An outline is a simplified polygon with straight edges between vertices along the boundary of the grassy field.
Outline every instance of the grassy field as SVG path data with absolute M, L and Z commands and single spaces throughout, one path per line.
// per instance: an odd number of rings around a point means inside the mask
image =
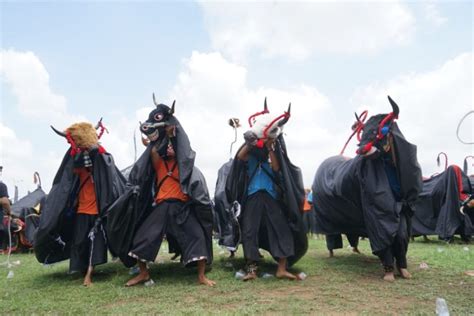
M 142 285 L 125 289 L 124 284 L 130 277 L 128 270 L 119 263 L 110 263 L 99 267 L 92 288 L 83 288 L 81 275 L 67 275 L 68 263 L 64 262 L 53 266 L 41 266 L 31 254 L 13 255 L 12 260 L 21 264 L 13 268 L 14 278 L 7 279 L 8 268 L 0 265 L 0 314 L 6 314 L 95 314 L 100 313 L 117 314 L 262 314 L 426 314 L 433 315 L 435 311 L 435 301 L 437 297 L 445 298 L 452 315 L 474 314 L 474 277 L 464 273 L 468 270 L 474 270 L 474 246 L 457 243 L 450 245 L 438 241 L 424 242 L 420 239 L 410 244 L 409 255 L 409 268 L 415 278 L 408 280 L 398 279 L 393 283 L 383 282 L 381 266 L 376 258 L 370 254 L 370 249 L 367 241 L 361 241 L 362 255 L 354 254 L 347 249 L 337 250 L 335 258 L 328 258 L 324 240 L 312 239 L 307 255 L 295 265 L 293 272 L 303 271 L 309 276 L 303 281 L 289 281 L 272 278 L 262 278 L 250 283 L 245 283 L 234 278 L 235 272 L 244 264 L 240 256 L 233 260 L 227 259 L 227 252 L 215 248 L 215 263 L 207 275 L 218 283 L 214 289 L 196 285 L 196 270 L 182 268 L 179 263 L 171 262 L 168 254 L 161 254 L 151 269 L 154 285 L 146 287 Z M 276 266 L 265 252 L 265 262 L 261 267 L 262 272 L 274 273 Z M 427 263 L 428 269 L 420 269 L 420 263 Z M 6 256 L 0 256 L 0 262 L 6 261 Z

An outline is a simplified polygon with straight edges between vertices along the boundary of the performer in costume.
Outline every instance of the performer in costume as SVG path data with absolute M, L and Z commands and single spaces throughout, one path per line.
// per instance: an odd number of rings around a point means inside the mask
M 410 231 L 411 217 L 413 215 L 414 205 L 422 186 L 421 170 L 418 164 L 416 146 L 406 140 L 395 121 L 400 113 L 396 103 L 388 96 L 393 111 L 391 113 L 374 115 L 365 123 L 360 118 L 368 114 L 356 115 L 357 121 L 352 128 L 360 140 L 356 158 L 349 159 L 341 155 L 328 158 L 321 164 L 316 173 L 312 187 L 316 214 L 318 231 L 327 234 L 352 234 L 356 236 L 368 236 L 372 252 L 379 257 L 384 268 L 384 280 L 393 281 L 395 264 L 402 278 L 410 278 L 412 274 L 408 273 L 406 256 Z
M 302 211 L 304 200 L 304 191 L 300 169 L 289 162 L 282 134 L 283 125 L 289 120 L 291 104 L 286 113 L 275 118 L 270 116 L 265 99 L 264 111 L 251 116 L 249 122 L 251 129 L 244 134 L 245 143 L 238 151 L 227 180 L 226 191 L 229 201 L 238 201 L 242 206 L 242 212 L 240 218 L 242 233 L 242 241 L 247 270 L 243 281 L 257 279 L 257 265 L 260 260 L 259 247 L 269 251 L 278 263 L 276 275 L 278 278 L 297 279 L 295 275 L 289 272 L 287 268 L 301 258 L 307 250 L 307 240 L 302 217 Z
M 106 214 L 105 210 L 119 195 L 123 191 L 125 180 L 115 165 L 112 156 L 99 144 L 98 140 L 105 130 L 100 120 L 96 127 L 89 123 L 83 122 L 73 124 L 63 132 L 53 129 L 59 135 L 65 137 L 71 146 L 64 158 L 54 180 L 52 188 L 46 199 L 34 241 L 35 254 L 39 262 L 49 264 L 70 258 L 70 273 L 78 272 L 85 273 L 83 285 L 88 286 L 92 284 L 92 275 L 95 265 L 107 263 L 107 240 L 104 222 Z M 95 131 L 100 128 L 99 136 Z
M 211 286 L 216 284 L 205 276 L 205 266 L 212 263 L 212 229 L 213 219 L 211 202 L 203 175 L 194 165 L 195 153 L 191 148 L 186 133 L 174 115 L 175 101 L 171 108 L 163 104 L 157 104 L 153 95 L 156 108 L 150 113 L 147 121 L 141 125 L 141 131 L 149 138 L 143 141 L 147 148 L 131 171 L 126 192 L 110 209 L 111 215 L 109 226 L 111 248 L 119 255 L 126 266 L 130 266 L 138 262 L 140 270 L 139 274 L 127 282 L 125 286 L 133 286 L 150 280 L 147 263 L 155 260 L 165 235 L 170 245 L 170 252 L 181 255 L 181 261 L 184 266 L 198 266 L 198 283 Z

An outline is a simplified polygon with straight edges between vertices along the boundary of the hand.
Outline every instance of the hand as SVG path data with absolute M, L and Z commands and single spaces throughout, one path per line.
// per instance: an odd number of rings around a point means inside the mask
M 244 139 L 247 145 L 251 146 L 255 146 L 257 142 L 258 138 L 256 134 L 250 130 L 244 133 Z
M 270 151 L 274 151 L 274 147 L 275 139 L 273 138 L 267 138 L 266 142 L 265 140 L 265 145 L 268 150 Z

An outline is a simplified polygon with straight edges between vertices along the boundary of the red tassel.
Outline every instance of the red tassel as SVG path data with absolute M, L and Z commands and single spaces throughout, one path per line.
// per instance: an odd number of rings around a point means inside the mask
M 99 145 L 98 152 L 101 154 L 107 153 L 106 152 L 105 148 Z
M 257 149 L 258 148 L 262 148 L 264 147 L 264 143 L 263 139 L 259 139 L 256 144 Z
M 370 142 L 366 144 L 362 149 L 362 150 L 359 149 L 355 152 L 358 154 L 364 154 L 370 151 L 373 145 L 372 142 Z

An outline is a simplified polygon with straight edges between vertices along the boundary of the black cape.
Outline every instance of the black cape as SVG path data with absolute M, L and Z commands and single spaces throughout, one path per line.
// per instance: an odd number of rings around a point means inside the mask
M 72 227 L 76 210 L 73 205 L 78 193 L 79 187 L 79 178 L 73 171 L 73 159 L 70 154 L 70 148 L 66 153 L 55 177 L 53 183 L 50 193 L 48 195 L 42 208 L 39 225 L 34 238 L 34 247 L 37 260 L 41 263 L 49 264 L 64 260 L 69 259 L 70 255 L 70 250 L 73 234 Z M 96 149 L 89 153 L 93 163 L 92 171 L 99 213 L 99 217 L 98 221 L 103 221 L 106 215 L 105 210 L 112 202 L 116 200 L 123 191 L 125 180 L 120 172 L 116 167 L 112 156 L 107 153 L 100 154 Z
M 115 255 L 120 257 L 125 266 L 132 266 L 137 261 L 127 255 L 132 245 L 134 234 L 140 225 L 151 211 L 155 195 L 156 174 L 152 164 L 150 153 L 155 145 L 161 146 L 162 144 L 151 143 L 136 162 L 130 172 L 125 191 L 108 209 L 108 219 L 107 223 L 108 241 L 111 252 Z M 210 254 L 207 264 L 212 264 L 212 228 L 213 222 L 212 205 L 204 176 L 198 168 L 194 166 L 195 153 L 191 148 L 188 136 L 176 118 L 172 116 L 168 122 L 172 125 L 176 125 L 176 152 L 181 190 L 191 198 L 191 210 L 194 211 L 205 234 L 209 254 Z M 170 244 L 170 252 L 179 252 L 179 248 L 174 244 Z M 161 142 L 169 141 L 166 137 Z
M 472 189 L 469 177 L 456 166 L 450 166 L 447 170 L 442 173 L 423 181 L 423 189 L 416 204 L 416 209 L 412 221 L 412 234 L 416 236 L 423 235 L 437 235 L 442 239 L 449 239 L 456 233 L 460 233 L 466 235 L 470 235 L 474 234 L 474 227 L 469 216 L 466 214 L 461 213 L 460 189 L 457 183 L 458 179 L 456 173 L 456 167 L 461 177 L 462 188 L 461 192 L 465 194 L 472 194 Z
M 275 151 L 280 163 L 280 170 L 282 177 L 283 196 L 280 202 L 287 218 L 294 238 L 295 255 L 287 259 L 290 266 L 294 264 L 306 253 L 308 246 L 308 242 L 303 221 L 302 211 L 305 195 L 301 171 L 299 167 L 293 165 L 288 157 L 286 147 L 283 136 L 281 134 L 275 143 Z M 246 163 L 234 158 L 226 184 L 226 193 L 228 201 L 236 201 L 244 206 L 247 195 L 248 179 L 246 169 Z
M 228 176 L 234 160 L 232 159 L 226 163 L 218 170 L 218 174 L 214 197 L 214 201 L 215 221 L 214 226 L 217 233 L 218 244 L 227 248 L 231 251 L 235 251 L 237 249 L 240 242 L 240 227 L 238 219 L 238 216 L 240 212 L 240 206 L 236 203 L 230 203 L 227 198 L 225 190 L 225 187 Z
M 415 207 L 414 203 L 422 187 L 422 181 L 421 170 L 418 164 L 416 146 L 408 142 L 400 131 L 396 123 L 392 123 L 392 131 L 397 168 L 401 189 L 401 201 L 396 201 L 390 187 L 388 179 L 381 159 L 367 159 L 360 156 L 350 159 L 339 156 L 329 158 L 322 163 L 317 171 L 312 185 L 313 195 L 313 202 L 316 214 L 316 222 L 318 233 L 329 234 L 354 234 L 369 237 L 373 253 L 384 249 L 391 245 L 400 223 L 400 213 L 402 209 L 410 216 Z
M 27 209 L 33 207 L 35 207 L 46 195 L 46 193 L 41 189 L 43 188 L 39 187 L 25 196 L 24 196 L 11 206 L 11 212 L 13 216 L 19 217 L 22 213 L 24 208 Z

